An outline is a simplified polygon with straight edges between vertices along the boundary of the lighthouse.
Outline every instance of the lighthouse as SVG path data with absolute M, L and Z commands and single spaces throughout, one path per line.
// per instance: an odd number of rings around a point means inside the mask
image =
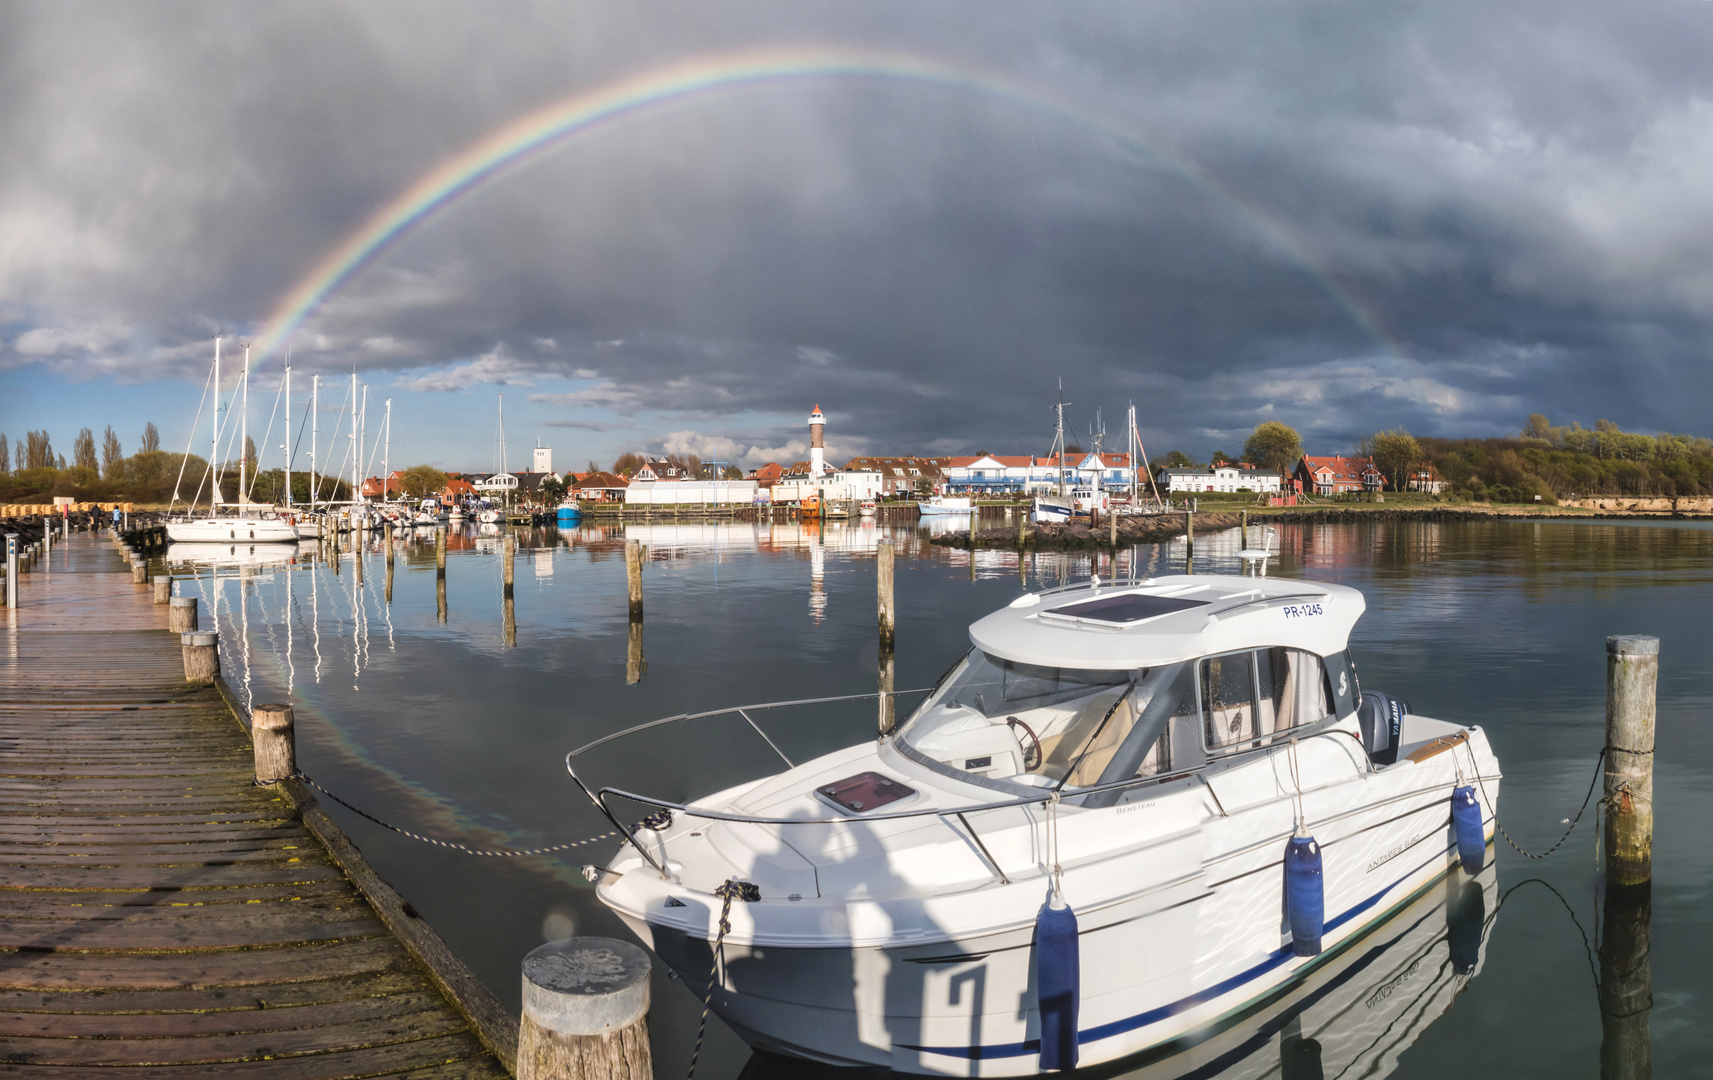
M 808 419 L 810 427 L 810 480 L 819 482 L 826 473 L 824 457 L 824 436 L 825 418 L 817 403 Z

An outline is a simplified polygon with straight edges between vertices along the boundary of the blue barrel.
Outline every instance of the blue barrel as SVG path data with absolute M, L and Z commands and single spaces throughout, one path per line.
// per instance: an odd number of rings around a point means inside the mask
M 1465 785 L 1454 789 L 1451 801 L 1451 814 L 1457 849 L 1463 868 L 1471 875 L 1479 873 L 1485 863 L 1486 845 L 1481 807 L 1476 798 L 1473 786 Z
M 1303 957 L 1321 954 L 1324 923 L 1324 892 L 1322 856 L 1318 845 L 1311 836 L 1295 836 L 1289 841 L 1285 855 L 1285 899 L 1294 955 Z
M 1042 907 L 1037 919 L 1035 950 L 1038 1013 L 1040 1018 L 1040 1044 L 1039 1067 L 1041 1071 L 1072 1070 L 1078 1062 L 1078 1019 L 1080 988 L 1080 950 L 1076 917 L 1069 906 L 1054 908 L 1050 902 Z

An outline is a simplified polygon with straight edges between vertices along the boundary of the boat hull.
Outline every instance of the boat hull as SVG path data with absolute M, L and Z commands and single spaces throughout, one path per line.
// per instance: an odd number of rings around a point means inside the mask
M 216 518 L 188 521 L 168 522 L 165 527 L 169 540 L 178 543 L 294 543 L 299 539 L 296 526 L 280 519 Z
M 754 1048 L 835 1065 L 881 1067 L 918 1074 L 969 1076 L 1025 1076 L 1039 1073 L 1039 1027 L 1034 1007 L 1032 925 L 1004 932 L 904 948 L 803 948 L 725 944 L 712 1009 Z M 1119 1061 L 1185 1038 L 1259 1006 L 1336 960 L 1345 950 L 1457 869 L 1457 847 L 1442 834 L 1376 893 L 1328 913 L 1325 951 L 1316 957 L 1295 957 L 1288 944 L 1227 970 L 1198 969 L 1191 954 L 1171 948 L 1205 936 L 1195 896 L 1205 888 L 1199 879 L 1097 912 L 1079 913 L 1082 978 L 1079 1046 L 1081 1067 Z M 707 992 L 712 953 L 707 938 L 621 913 L 629 927 L 667 963 L 699 998 Z

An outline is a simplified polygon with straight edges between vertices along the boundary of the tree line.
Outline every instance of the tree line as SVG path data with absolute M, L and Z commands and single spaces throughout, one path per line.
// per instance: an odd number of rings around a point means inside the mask
M 177 490 L 181 502 L 208 502 L 211 477 L 207 460 L 195 454 L 183 454 L 161 450 L 158 426 L 149 421 L 144 428 L 135 453 L 127 456 L 119 436 L 109 424 L 98 447 L 93 431 L 84 427 L 73 440 L 71 461 L 54 449 L 47 430 L 30 431 L 15 442 L 0 432 L 0 503 L 45 502 L 55 496 L 67 496 L 80 501 L 114 501 L 166 505 Z M 249 477 L 249 499 L 261 502 L 284 502 L 285 493 L 284 469 L 253 471 L 257 451 L 251 438 L 244 449 Z M 224 501 L 239 501 L 239 461 L 221 463 L 219 480 Z M 316 486 L 321 500 L 341 501 L 350 499 L 350 483 L 323 475 Z M 314 493 L 309 475 L 295 471 L 290 478 L 294 503 L 307 503 Z

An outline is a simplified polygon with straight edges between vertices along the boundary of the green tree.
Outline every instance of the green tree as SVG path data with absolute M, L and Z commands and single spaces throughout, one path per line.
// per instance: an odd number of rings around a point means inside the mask
M 1178 450 L 1171 450 L 1159 461 L 1162 468 L 1185 468 L 1192 467 L 1196 464 L 1187 454 Z
M 1403 490 L 1409 470 L 1423 460 L 1423 450 L 1417 439 L 1401 428 L 1396 430 L 1378 432 L 1371 437 L 1373 449 L 1372 457 L 1376 466 L 1390 481 L 1394 492 Z
M 423 464 L 410 467 L 402 472 L 400 486 L 403 493 L 415 498 L 419 498 L 442 491 L 449 481 L 446 473 L 430 465 Z
M 549 476 L 543 480 L 540 488 L 545 503 L 556 505 L 564 499 L 567 491 L 566 485 L 563 481 Z
M 25 441 L 19 448 L 22 454 L 21 468 L 56 468 L 55 456 L 52 448 L 49 433 L 45 430 L 27 431 Z
M 111 479 L 115 470 L 124 457 L 121 444 L 112 427 L 108 425 L 105 431 L 102 452 L 102 468 L 104 475 Z M 4 444 L 0 444 L 0 457 L 3 457 Z
M 1221 450 L 1215 450 L 1210 459 L 1212 465 L 1217 466 L 1233 460 L 1228 454 Z
M 73 450 L 73 464 L 79 468 L 85 468 L 93 470 L 97 468 L 97 452 L 92 431 L 89 427 L 84 427 L 74 439 Z
M 729 465 L 722 471 L 722 478 L 726 480 L 742 480 L 744 475 L 741 469 L 734 465 Z
M 1256 465 L 1288 473 L 1295 467 L 1303 452 L 1302 440 L 1298 432 L 1288 425 L 1278 421 L 1266 421 L 1259 424 L 1244 443 L 1244 459 Z
M 152 421 L 146 424 L 139 449 L 139 453 L 152 453 L 160 450 L 160 438 L 158 429 Z
M 633 452 L 626 452 L 619 455 L 615 460 L 610 471 L 616 475 L 626 477 L 632 476 L 646 463 L 646 459 L 641 455 Z

